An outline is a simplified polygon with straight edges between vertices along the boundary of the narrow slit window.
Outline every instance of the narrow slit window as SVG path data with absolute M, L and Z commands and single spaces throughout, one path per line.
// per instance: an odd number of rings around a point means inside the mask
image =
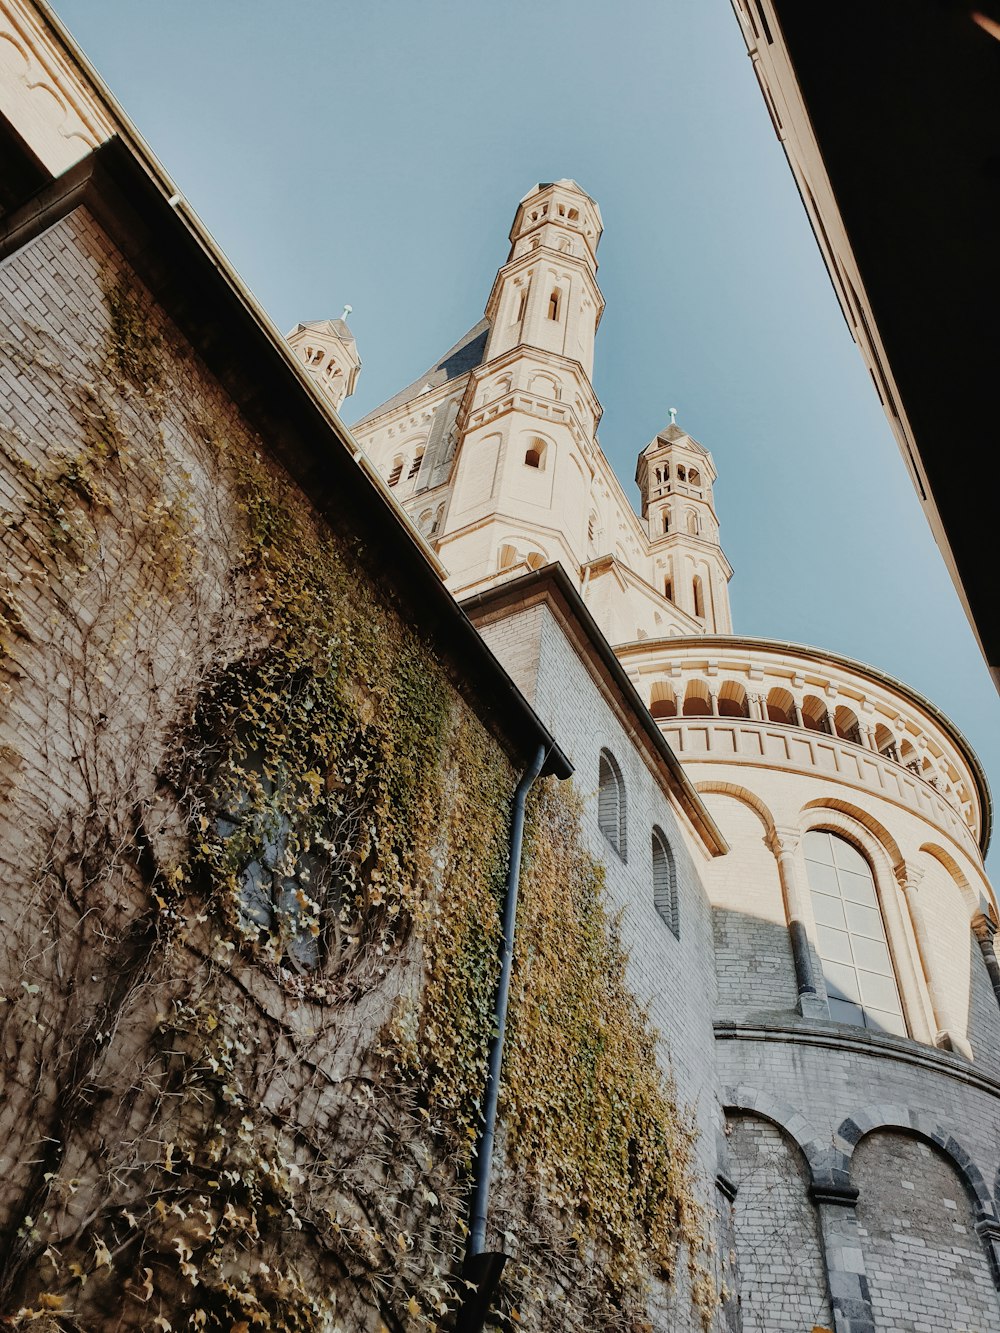
M 599 762 L 598 819 L 600 830 L 623 861 L 626 857 L 625 791 L 620 768 L 608 750 L 601 750 Z
M 561 294 L 559 290 L 555 288 L 550 295 L 548 306 L 548 318 L 554 321 L 558 321 L 560 317 L 561 298 Z
M 679 921 L 675 862 L 670 845 L 662 831 L 657 826 L 652 829 L 652 882 L 654 907 L 661 918 L 667 925 L 675 937 L 679 939 Z

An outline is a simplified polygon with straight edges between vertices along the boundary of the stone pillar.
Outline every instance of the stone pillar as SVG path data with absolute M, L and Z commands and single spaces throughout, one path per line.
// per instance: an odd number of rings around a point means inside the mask
M 766 721 L 763 697 L 759 694 L 748 694 L 748 704 L 751 719 L 759 721 Z
M 980 1214 L 975 1223 L 975 1229 L 987 1253 L 990 1264 L 991 1272 L 995 1286 L 1000 1288 L 1000 1223 L 995 1216 Z
M 720 716 L 719 712 L 718 691 L 710 690 L 710 704 L 711 716 L 716 717 Z
M 817 1208 L 824 1254 L 835 1333 L 876 1333 L 869 1286 L 856 1216 L 857 1190 L 849 1185 L 814 1183 L 810 1188 L 810 1196 Z
M 1000 962 L 997 958 L 994 946 L 994 939 L 997 929 L 997 924 L 990 916 L 983 912 L 979 912 L 972 919 L 971 926 L 983 956 L 997 1002 L 1000 1007 Z
M 794 699 L 793 701 L 795 724 L 798 728 L 803 728 L 804 725 L 800 699 Z
M 896 881 L 893 876 L 887 875 L 879 881 L 879 895 L 887 932 L 887 941 L 903 1006 L 904 1014 L 909 1021 L 910 1035 L 918 1040 L 934 1045 L 936 1035 L 927 1024 L 920 984 L 905 929 Z
M 918 887 L 924 873 L 919 869 L 905 868 L 899 878 L 912 924 L 920 961 L 930 996 L 934 1030 L 934 1043 L 938 1048 L 956 1051 L 971 1059 L 972 1054 L 970 1045 L 961 1035 L 951 1012 L 947 982 L 938 964 L 923 911 L 919 902 Z
M 859 731 L 862 745 L 869 750 L 874 751 L 876 747 L 874 741 L 874 728 L 868 723 L 859 719 Z
M 795 854 L 799 841 L 798 831 L 776 830 L 771 839 L 771 849 L 777 860 L 795 971 L 799 1012 L 803 1017 L 829 1018 L 829 1007 L 818 991 L 812 953 L 805 923 L 804 904 L 795 865 Z

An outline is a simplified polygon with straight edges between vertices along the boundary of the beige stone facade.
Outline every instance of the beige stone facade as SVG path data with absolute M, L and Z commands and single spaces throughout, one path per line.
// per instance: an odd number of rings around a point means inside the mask
M 426 1329 L 408 1231 L 396 1228 L 371 1287 L 361 1277 L 383 1237 L 340 1207 L 342 1181 L 364 1163 L 371 1208 L 387 1180 L 416 1193 L 423 1234 L 460 1228 L 464 1168 L 432 1175 L 435 1126 L 417 1112 L 381 1158 L 380 1045 L 347 1077 L 360 1048 L 423 982 L 412 955 L 373 964 L 375 984 L 344 1029 L 305 980 L 234 963 L 202 914 L 154 984 L 130 990 L 112 1032 L 101 984 L 118 984 L 116 941 L 128 942 L 153 851 L 169 874 L 167 838 L 184 834 L 166 760 L 167 739 L 207 662 L 255 661 L 270 618 L 246 619 L 285 514 L 343 543 L 346 585 L 358 588 L 357 636 L 419 640 L 477 741 L 511 779 L 540 746 L 558 776 L 574 773 L 581 837 L 617 920 L 629 993 L 659 1031 L 647 1049 L 691 1112 L 704 1248 L 601 1311 L 602 1330 L 700 1330 L 788 1330 L 887 1333 L 1000 1328 L 1000 967 L 994 945 L 998 906 L 982 865 L 991 825 L 990 795 L 971 746 L 927 699 L 876 669 L 824 650 L 733 634 L 709 452 L 672 419 L 637 454 L 635 508 L 600 449 L 592 363 L 604 299 L 596 281 L 601 211 L 574 181 L 538 184 L 521 201 L 483 319 L 424 375 L 347 432 L 338 418 L 361 364 L 345 320 L 301 323 L 282 344 L 55 21 L 25 0 L 1 0 L 7 127 L 36 188 L 4 234 L 0 275 L 10 332 L 0 367 L 6 506 L 33 518 L 3 528 L 25 566 L 2 608 L 14 645 L 8 677 L 4 839 L 4 1029 L 18 1078 L 5 1106 L 4 1299 L 37 1300 L 51 1331 L 83 1283 L 67 1264 L 42 1278 L 41 1220 L 90 1283 L 86 1300 L 131 1301 L 121 1327 L 163 1327 L 207 1296 L 185 1273 L 215 1206 L 176 1213 L 177 1136 L 121 1077 L 156 1039 L 187 975 L 231 990 L 249 1095 L 240 1122 L 232 1083 L 221 1083 L 218 1115 L 258 1145 L 291 1125 L 287 1163 L 265 1168 L 297 1204 L 280 1222 L 260 1291 L 293 1280 L 279 1265 L 301 1255 L 309 1299 L 335 1312 L 322 1327 Z M 91 830 L 111 790 L 127 797 L 102 910 L 86 913 L 93 940 L 67 974 L 24 872 L 24 827 Z M 518 1313 L 524 1328 L 588 1328 L 590 1254 L 575 1232 L 533 1230 L 519 1174 L 501 1168 L 490 1242 L 527 1264 L 546 1254 L 546 1293 Z M 464 754 L 445 766 L 447 836 L 430 850 L 433 880 L 464 856 L 483 817 Z M 386 681 L 376 671 L 352 681 L 349 701 L 365 727 L 420 689 L 420 672 Z M 138 524 L 182 541 L 190 560 L 137 559 L 126 547 Z M 235 542 L 253 505 L 247 488 L 262 457 L 271 480 L 256 518 L 257 564 Z M 160 1173 L 155 1193 L 100 1195 L 92 1162 L 109 1160 L 115 1187 L 141 1169 Z M 68 1111 L 44 1051 L 80 1031 Z M 150 1213 L 145 1250 L 117 1237 L 134 1210 Z M 48 1070 L 41 1094 L 68 1146 L 33 1111 L 37 1068 Z M 153 1319 L 142 1264 L 164 1291 Z M 92 1158 L 73 1134 L 93 1123 L 99 1132 Z M 155 834 L 133 832 L 136 792 Z M 722 1298 L 692 1307 L 703 1280 Z M 214 1161 L 198 1190 L 223 1189 Z M 266 1059 L 255 1054 L 260 1033 L 276 1033 Z
M 567 696 L 536 694 L 543 653 L 498 627 L 496 606 L 531 605 L 529 570 L 560 563 L 722 831 L 729 854 L 701 859 L 700 878 L 713 920 L 715 1059 L 731 1141 L 721 1176 L 735 1192 L 735 1243 L 742 1267 L 741 1316 L 745 1329 L 835 1328 L 841 1333 L 948 1328 L 952 1298 L 961 1301 L 961 1329 L 996 1326 L 996 1204 L 978 1186 L 1000 1170 L 1000 971 L 994 946 L 998 907 L 982 863 L 991 825 L 990 795 L 971 746 L 929 701 L 882 672 L 829 651 L 734 635 L 725 591 L 731 570 L 721 550 L 711 455 L 672 420 L 638 456 L 639 513 L 635 512 L 600 450 L 589 378 L 599 303 L 592 280 L 600 214 L 574 182 L 531 190 L 516 212 L 509 263 L 498 274 L 484 321 L 424 377 L 354 428 L 373 464 L 442 557 L 451 587 L 555 731 L 567 729 Z M 661 985 L 662 948 L 634 936 L 638 991 Z M 918 1251 L 935 1270 L 927 1288 L 904 1294 L 898 1279 Z M 952 1209 L 963 1274 L 939 1244 L 934 1215 Z M 956 1205 L 964 1190 L 974 1195 L 971 1210 Z M 558 257 L 575 243 L 573 265 Z

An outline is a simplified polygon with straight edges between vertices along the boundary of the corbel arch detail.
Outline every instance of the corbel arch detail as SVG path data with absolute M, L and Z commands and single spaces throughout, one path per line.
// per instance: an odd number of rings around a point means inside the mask
M 836 1131 L 834 1142 L 849 1166 L 858 1143 L 869 1134 L 878 1130 L 896 1130 L 922 1139 L 936 1147 L 952 1162 L 961 1179 L 975 1210 L 977 1221 L 983 1219 L 995 1221 L 997 1217 L 993 1196 L 980 1169 L 964 1145 L 928 1114 L 900 1105 L 874 1103 L 860 1108 L 842 1122 Z

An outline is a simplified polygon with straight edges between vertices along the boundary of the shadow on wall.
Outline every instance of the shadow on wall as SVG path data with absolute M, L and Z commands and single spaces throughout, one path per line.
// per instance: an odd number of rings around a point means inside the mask
M 745 1016 L 749 1013 L 783 1011 L 790 1017 L 796 1016 L 797 990 L 789 933 L 786 924 L 767 921 L 751 914 L 716 907 L 712 909 L 718 994 L 718 1011 L 725 1016 Z

